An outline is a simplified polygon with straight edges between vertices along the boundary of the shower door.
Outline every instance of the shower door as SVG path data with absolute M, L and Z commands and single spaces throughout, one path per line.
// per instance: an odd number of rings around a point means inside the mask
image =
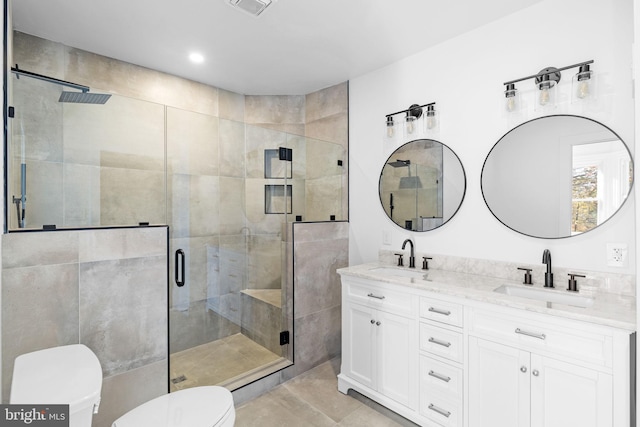
M 291 199 L 286 193 L 291 190 L 285 160 L 274 159 L 273 152 L 286 145 L 286 137 L 283 133 L 258 128 L 208 115 L 174 108 L 166 108 L 167 170 L 167 216 L 170 227 L 171 275 L 169 319 L 170 325 L 170 387 L 172 391 L 200 385 L 221 385 L 234 389 L 267 374 L 290 365 L 286 322 L 286 273 L 286 222 Z

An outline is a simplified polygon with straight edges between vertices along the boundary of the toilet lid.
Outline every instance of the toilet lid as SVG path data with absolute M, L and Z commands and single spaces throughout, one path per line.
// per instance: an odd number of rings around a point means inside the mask
M 233 400 L 231 392 L 225 388 L 217 386 L 207 386 L 187 389 L 161 396 L 145 403 L 130 411 L 115 421 L 112 427 L 213 427 L 233 409 Z

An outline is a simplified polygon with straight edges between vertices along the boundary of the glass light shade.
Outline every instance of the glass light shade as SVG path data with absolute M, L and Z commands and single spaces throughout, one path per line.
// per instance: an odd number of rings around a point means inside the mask
M 393 140 L 396 138 L 397 128 L 392 116 L 387 116 L 385 128 L 385 139 L 388 140 Z
M 404 129 L 404 134 L 405 138 L 407 138 L 415 136 L 418 132 L 418 121 L 416 117 L 412 115 L 408 114 L 405 118 Z
M 595 74 L 590 68 L 588 64 L 586 64 L 581 66 L 578 73 L 574 75 L 572 82 L 572 103 L 581 102 L 595 99 L 597 94 L 597 80 Z
M 504 93 L 505 98 L 504 105 L 507 112 L 515 112 L 519 110 L 521 106 L 520 99 L 520 92 L 516 89 L 514 84 L 508 84 L 506 89 Z
M 539 111 L 544 110 L 555 109 L 556 105 L 557 89 L 557 85 L 555 80 L 545 79 L 538 83 L 537 82 L 536 105 L 536 110 Z
M 426 134 L 435 132 L 438 128 L 439 123 L 438 116 L 437 112 L 434 105 L 428 105 L 427 110 L 424 114 L 424 130 Z

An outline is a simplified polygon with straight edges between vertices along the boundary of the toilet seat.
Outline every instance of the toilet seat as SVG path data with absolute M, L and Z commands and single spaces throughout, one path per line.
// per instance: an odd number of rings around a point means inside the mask
M 113 423 L 111 427 L 221 427 L 233 426 L 235 419 L 235 411 L 231 392 L 225 388 L 217 386 L 202 386 L 183 390 L 164 395 L 146 402 L 123 415 Z

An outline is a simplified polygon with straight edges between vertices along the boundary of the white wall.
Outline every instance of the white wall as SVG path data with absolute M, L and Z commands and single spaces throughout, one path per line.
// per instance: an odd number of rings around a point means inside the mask
M 635 246 L 634 195 L 630 198 L 616 216 L 598 229 L 570 239 L 538 239 L 525 236 L 508 229 L 495 219 L 485 205 L 480 188 L 481 170 L 485 157 L 497 140 L 516 124 L 502 113 L 500 102 L 503 98 L 504 82 L 533 74 L 548 66 L 561 67 L 593 59 L 593 70 L 600 74 L 601 95 L 597 112 L 586 115 L 610 127 L 634 150 L 634 105 L 632 95 L 631 45 L 633 40 L 633 2 L 626 0 L 544 0 L 534 6 L 376 71 L 350 80 L 350 265 L 376 260 L 379 249 L 399 250 L 404 239 L 412 236 L 420 253 L 440 254 L 535 264 L 541 262 L 543 249 L 551 249 L 554 265 L 568 268 L 635 274 Z M 435 101 L 440 112 L 440 140 L 456 152 L 464 165 L 467 177 L 467 193 L 461 209 L 453 219 L 438 229 L 424 233 L 407 232 L 392 224 L 382 210 L 377 192 L 379 174 L 385 160 L 393 149 L 382 139 L 385 115 L 408 107 L 414 103 L 424 104 Z M 606 267 L 606 243 L 627 243 L 629 248 L 628 267 Z M 564 72 L 559 87 L 560 96 L 567 97 L 576 68 Z M 565 102 L 558 108 L 557 113 L 581 114 L 571 103 Z M 518 85 L 525 97 L 532 95 L 533 79 Z M 391 233 L 392 245 L 382 245 L 383 232 Z M 429 28 L 417 29 L 425 39 L 429 36 Z M 530 110 L 525 120 L 541 116 Z

